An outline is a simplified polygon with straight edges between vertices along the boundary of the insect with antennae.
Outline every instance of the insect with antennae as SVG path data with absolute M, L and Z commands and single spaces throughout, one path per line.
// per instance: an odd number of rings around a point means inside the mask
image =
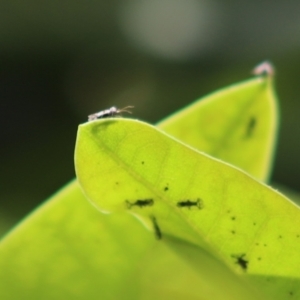
M 99 119 L 105 118 L 114 117 L 122 113 L 122 112 L 126 112 L 131 114 L 131 111 L 127 109 L 133 108 L 133 106 L 128 106 L 121 109 L 117 109 L 119 108 L 113 106 L 113 107 L 110 108 L 96 113 L 92 114 L 88 116 L 88 121 L 93 121 Z

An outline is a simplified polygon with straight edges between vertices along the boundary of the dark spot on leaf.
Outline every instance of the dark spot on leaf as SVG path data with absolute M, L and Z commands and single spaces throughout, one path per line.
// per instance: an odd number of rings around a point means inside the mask
M 202 201 L 199 197 L 196 201 L 186 200 L 184 200 L 177 202 L 177 206 L 181 208 L 182 208 L 186 207 L 190 209 L 191 207 L 195 207 L 199 209 L 202 209 L 203 208 Z
M 169 189 L 167 185 L 164 189 L 164 191 L 168 191 Z
M 290 296 L 293 296 L 294 294 L 291 290 L 289 293 Z
M 250 138 L 251 137 L 256 126 L 257 121 L 255 117 L 252 116 L 249 120 L 247 125 L 245 137 L 248 138 Z
M 246 271 L 248 266 L 249 260 L 248 262 L 245 258 L 246 254 L 242 254 L 238 255 L 232 255 L 232 257 L 236 259 L 236 262 L 235 263 L 239 265 L 242 269 Z
M 299 233 L 297 236 L 298 239 L 300 237 Z
M 265 247 L 267 247 L 267 244 L 264 244 Z
M 256 226 L 256 223 L 254 221 L 253 225 Z
M 256 243 L 257 247 L 259 244 L 260 243 Z
M 231 216 L 231 220 L 234 220 L 232 221 L 236 220 L 236 218 L 234 215 L 232 218 Z
M 158 240 L 162 238 L 162 234 L 157 222 L 156 218 L 154 216 L 150 216 L 151 221 L 152 221 L 155 234 L 156 239 L 158 239 Z
M 228 210 L 227 209 L 227 213 L 230 213 L 232 211 Z
M 233 234 L 237 233 L 233 230 L 230 232 Z
M 283 237 L 280 235 L 277 237 L 280 239 Z
M 261 259 L 261 257 L 259 257 L 256 259 L 260 261 Z
M 133 206 L 136 206 L 142 208 L 147 206 L 151 206 L 154 205 L 154 200 L 152 199 L 139 199 L 134 202 L 131 202 L 127 200 L 125 200 L 128 210 L 129 209 Z
M 144 164 L 144 161 L 140 162 L 143 164 Z
M 117 182 L 114 184 L 118 185 L 120 183 Z

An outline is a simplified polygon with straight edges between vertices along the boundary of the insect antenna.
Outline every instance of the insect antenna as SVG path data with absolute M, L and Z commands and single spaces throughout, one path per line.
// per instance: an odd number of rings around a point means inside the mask
M 127 106 L 121 109 L 117 109 L 119 110 L 116 112 L 120 113 L 125 112 L 132 114 L 133 113 L 129 110 L 127 109 L 134 108 L 134 106 Z

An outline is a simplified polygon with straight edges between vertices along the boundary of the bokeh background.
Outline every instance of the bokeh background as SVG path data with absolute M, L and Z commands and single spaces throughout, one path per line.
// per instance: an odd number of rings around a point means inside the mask
M 120 107 L 134 105 L 134 117 L 153 123 L 202 96 L 221 87 L 249 78 L 251 69 L 266 58 L 274 63 L 277 73 L 276 80 L 281 109 L 281 128 L 272 180 L 299 191 L 300 163 L 300 115 L 300 1 L 260 0 L 243 1 L 233 0 L 108 0 L 78 1 L 0 0 L 0 157 L 0 227 L 8 228 L 33 209 L 64 184 L 74 178 L 73 153 L 78 124 L 86 121 L 88 114 L 116 105 Z

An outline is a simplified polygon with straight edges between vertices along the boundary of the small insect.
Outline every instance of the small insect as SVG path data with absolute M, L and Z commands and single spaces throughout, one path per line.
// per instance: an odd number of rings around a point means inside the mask
M 148 206 L 152 206 L 154 204 L 154 200 L 152 199 L 140 199 L 136 200 L 136 201 L 132 203 L 127 200 L 125 201 L 128 208 L 129 209 L 133 206 L 137 206 L 141 208 Z
M 240 265 L 241 268 L 245 270 L 247 270 L 248 265 L 249 261 L 246 260 L 245 257 L 246 254 L 243 254 L 239 255 L 232 255 L 232 257 L 236 259 L 236 263 L 235 261 L 236 264 Z
M 156 218 L 154 216 L 150 216 L 151 220 L 153 224 L 153 226 L 155 233 L 156 239 L 158 239 L 158 240 L 162 238 L 162 234 L 158 225 Z
M 131 114 L 131 111 L 127 109 L 133 108 L 133 106 L 128 106 L 121 109 L 117 109 L 119 108 L 113 106 L 113 107 L 110 108 L 96 113 L 92 114 L 88 116 L 88 121 L 91 121 L 99 119 L 113 117 L 118 115 L 122 113 L 122 112 L 126 112 Z
M 198 209 L 202 209 L 202 206 L 201 199 L 198 198 L 196 201 L 186 200 L 177 202 L 177 206 L 181 208 L 182 208 L 186 207 L 190 209 L 192 207 L 197 207 Z
M 254 68 L 252 72 L 255 75 L 272 76 L 274 76 L 275 72 L 273 65 L 270 62 L 266 61 L 264 62 L 263 62 Z

